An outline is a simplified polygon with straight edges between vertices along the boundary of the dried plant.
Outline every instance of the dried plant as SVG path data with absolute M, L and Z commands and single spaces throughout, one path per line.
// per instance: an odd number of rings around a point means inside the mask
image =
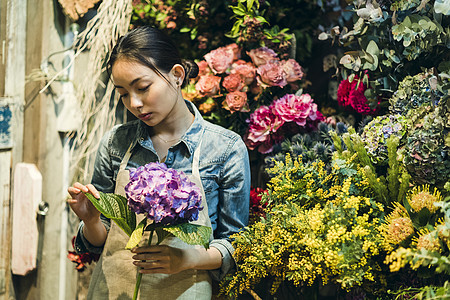
M 94 158 L 92 154 L 96 151 L 100 137 L 109 129 L 113 126 L 116 120 L 115 113 L 118 101 L 112 101 L 114 87 L 110 81 L 104 81 L 105 67 L 105 63 L 117 39 L 128 31 L 132 9 L 132 0 L 103 0 L 99 7 L 95 16 L 89 21 L 85 30 L 79 34 L 78 38 L 75 42 L 75 58 L 85 50 L 89 50 L 89 58 L 83 82 L 78 86 L 77 93 L 77 97 L 80 102 L 81 112 L 83 118 L 81 126 L 74 136 L 74 142 L 72 148 L 72 166 L 77 168 L 75 175 L 78 179 L 86 182 L 90 173 Z M 99 97 L 99 90 L 104 90 L 103 95 Z

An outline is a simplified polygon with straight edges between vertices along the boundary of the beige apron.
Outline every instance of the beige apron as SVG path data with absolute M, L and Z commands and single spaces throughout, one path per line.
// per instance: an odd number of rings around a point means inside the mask
M 132 264 L 133 260 L 131 250 L 125 250 L 125 245 L 130 237 L 112 221 L 110 230 L 101 256 L 93 272 L 87 298 L 92 300 L 111 299 L 127 300 L 132 299 L 136 282 L 137 267 Z M 211 299 L 212 295 L 211 278 L 206 270 L 187 270 L 176 274 L 171 275 L 165 274 L 143 274 L 140 287 L 138 299 L 163 299 L 167 300 L 176 299 Z M 204 208 L 199 214 L 199 219 L 193 223 L 211 227 L 205 195 L 201 181 L 199 171 L 200 143 L 194 153 L 192 168 L 192 175 L 189 176 L 190 180 L 197 184 L 202 193 L 202 204 Z M 125 169 L 131 154 L 131 145 L 121 163 L 117 177 L 115 193 L 124 195 L 124 187 L 129 181 L 129 171 Z M 181 248 L 202 247 L 187 244 L 172 236 L 165 239 L 162 243 L 172 247 Z M 148 243 L 149 232 L 145 232 L 144 237 L 139 245 L 143 246 Z M 156 244 L 157 238 L 155 232 L 151 243 Z M 138 223 L 143 215 L 137 215 Z

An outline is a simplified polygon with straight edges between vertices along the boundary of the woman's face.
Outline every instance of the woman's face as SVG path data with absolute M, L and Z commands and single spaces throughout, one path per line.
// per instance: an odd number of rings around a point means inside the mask
M 172 86 L 165 80 L 150 68 L 140 63 L 124 59 L 118 59 L 112 67 L 112 80 L 116 88 L 119 93 L 125 107 L 134 115 L 148 125 L 153 127 L 160 123 L 173 113 L 178 96 L 177 90 L 174 88 L 176 79 L 173 74 L 162 74 L 174 85 Z

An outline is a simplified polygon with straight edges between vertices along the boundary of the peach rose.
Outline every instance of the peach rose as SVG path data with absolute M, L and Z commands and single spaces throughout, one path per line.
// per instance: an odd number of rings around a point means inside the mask
M 241 64 L 233 64 L 231 72 L 233 74 L 239 74 L 244 82 L 245 85 L 250 85 L 254 80 L 256 76 L 256 68 L 250 63 L 245 63 Z
M 205 59 L 214 74 L 221 74 L 226 72 L 228 68 L 230 68 L 234 60 L 234 55 L 235 55 L 232 49 L 224 47 L 221 47 L 214 50 L 213 50 L 204 56 Z
M 231 74 L 227 76 L 226 76 L 223 81 L 222 84 L 225 89 L 229 92 L 239 91 L 242 90 L 242 89 L 244 85 L 240 75 L 238 74 Z
M 245 92 L 235 91 L 234 92 L 228 93 L 226 97 L 226 104 L 225 108 L 229 110 L 232 113 L 238 111 L 244 111 L 247 105 L 247 95 Z
M 241 55 L 241 48 L 235 43 L 234 43 L 227 45 L 226 48 L 232 50 L 234 54 L 234 59 L 232 60 L 236 60 L 240 59 Z
M 273 50 L 266 47 L 262 47 L 257 49 L 253 49 L 246 53 L 250 56 L 250 57 L 255 65 L 258 67 L 262 65 L 266 64 L 274 60 L 278 60 L 277 55 Z
M 282 67 L 280 62 L 275 61 L 270 63 L 265 64 L 258 67 L 257 72 L 259 74 L 259 78 L 258 78 L 261 82 L 263 86 L 276 86 L 283 87 L 287 85 L 286 74 Z
M 289 59 L 287 60 L 282 62 L 282 67 L 286 74 L 286 79 L 288 83 L 294 82 L 302 79 L 304 75 L 303 69 L 302 68 L 298 63 L 298 62 L 293 59 Z
M 198 76 L 202 76 L 211 73 L 211 71 L 209 67 L 207 62 L 205 60 L 201 60 L 203 61 L 197 62 L 197 63 L 199 70 Z
M 199 91 L 200 94 L 204 96 L 212 96 L 217 94 L 220 89 L 220 77 L 210 74 L 209 75 L 205 75 L 200 77 L 199 81 L 196 83 L 195 87 L 197 91 Z

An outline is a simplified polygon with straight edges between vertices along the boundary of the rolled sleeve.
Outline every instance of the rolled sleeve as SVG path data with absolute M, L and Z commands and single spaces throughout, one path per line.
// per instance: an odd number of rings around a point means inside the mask
M 234 257 L 233 259 L 234 248 L 228 240 L 224 239 L 216 239 L 210 242 L 210 246 L 218 249 L 222 256 L 222 264 L 219 269 L 211 270 L 209 272 L 211 276 L 214 280 L 219 281 L 223 279 L 227 273 L 233 272 L 236 268 Z
M 99 247 L 92 245 L 84 236 L 83 232 L 84 222 L 80 221 L 78 228 L 78 232 L 75 240 L 74 247 L 76 252 L 80 254 L 88 252 L 97 254 L 101 254 L 103 250 L 103 246 Z M 108 233 L 111 225 L 110 220 L 102 215 L 101 216 L 101 220 L 107 231 Z

